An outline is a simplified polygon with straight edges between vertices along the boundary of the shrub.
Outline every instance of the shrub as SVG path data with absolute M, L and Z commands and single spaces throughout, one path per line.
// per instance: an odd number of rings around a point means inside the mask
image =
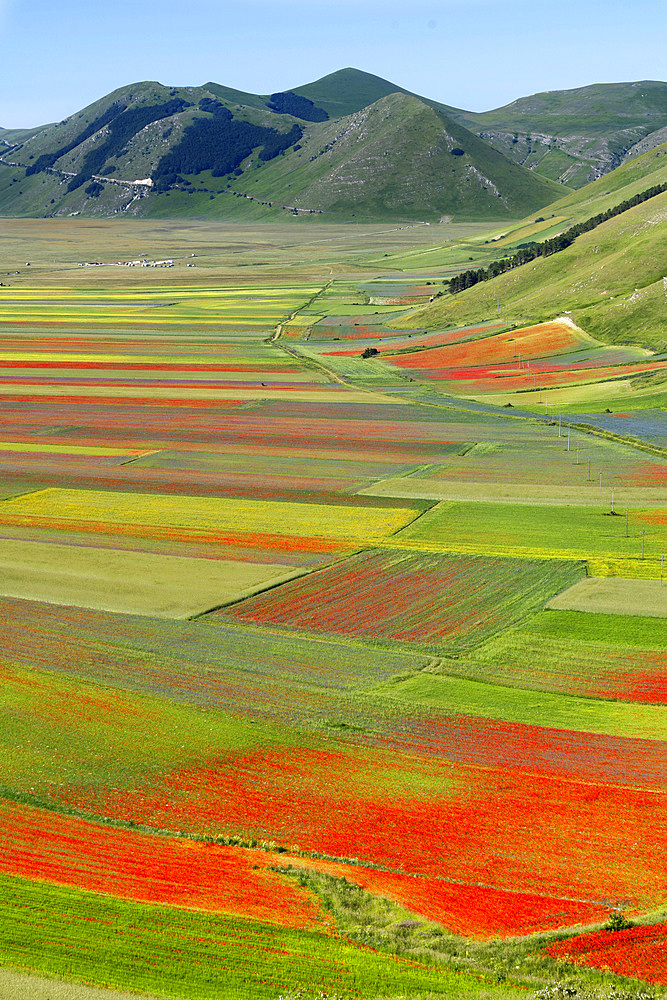
M 627 919 L 620 911 L 614 911 L 603 926 L 606 931 L 619 932 L 632 926 L 632 922 Z

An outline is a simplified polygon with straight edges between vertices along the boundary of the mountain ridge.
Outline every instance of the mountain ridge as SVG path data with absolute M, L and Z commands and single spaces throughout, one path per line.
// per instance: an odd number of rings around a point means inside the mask
M 559 187 L 515 165 L 433 104 L 395 88 L 388 82 L 353 71 L 351 84 L 341 98 L 356 106 L 379 91 L 392 91 L 347 116 L 331 117 L 328 110 L 297 90 L 257 96 L 210 83 L 203 87 L 169 87 L 150 80 L 121 87 L 68 118 L 18 139 L 0 157 L 0 178 L 0 211 L 22 215 L 131 214 L 243 217 L 249 209 L 260 217 L 318 214 L 333 220 L 362 219 L 436 220 L 443 214 L 469 218 L 507 218 L 520 216 L 560 194 Z M 352 92 L 361 82 L 367 87 L 361 98 Z M 3 144 L 12 142 L 0 133 Z
M 430 99 L 377 77 L 371 77 L 379 91 L 382 85 L 419 97 L 447 114 L 493 146 L 510 160 L 569 186 L 580 187 L 620 165 L 635 146 L 667 126 L 667 83 L 660 81 L 635 81 L 586 85 L 582 87 L 540 92 L 516 99 L 508 104 L 485 112 L 472 112 Z M 296 90 L 325 99 L 339 77 L 348 91 L 363 73 L 347 68 Z M 652 146 L 659 145 L 661 136 L 657 135 Z
M 270 95 L 255 95 L 211 82 L 198 87 L 171 87 L 152 81 L 133 83 L 114 91 L 64 120 L 32 130 L 0 130 L 0 211 L 12 215 L 109 215 L 121 213 L 174 216 L 275 218 L 293 215 L 316 215 L 334 220 L 413 219 L 432 221 L 444 215 L 464 219 L 519 218 L 559 198 L 586 175 L 587 181 L 659 141 L 667 124 L 667 85 L 656 81 L 602 85 L 531 95 L 488 113 L 467 112 L 420 96 L 381 78 L 347 66 L 314 82 Z M 580 134 L 576 137 L 517 131 L 520 125 L 534 127 L 538 116 L 541 124 L 576 122 Z M 562 183 L 565 176 L 575 179 L 569 187 Z

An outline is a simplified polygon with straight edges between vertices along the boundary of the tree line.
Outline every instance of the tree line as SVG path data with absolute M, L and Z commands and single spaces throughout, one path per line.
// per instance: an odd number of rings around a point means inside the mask
M 559 235 L 541 242 L 532 242 L 519 247 L 513 255 L 491 262 L 488 267 L 468 270 L 452 278 L 449 285 L 450 292 L 454 294 L 541 257 L 547 257 L 563 250 L 570 246 L 578 236 L 591 230 L 614 217 L 666 191 L 667 183 L 655 185 L 609 209 L 571 227 Z
M 268 161 L 299 141 L 304 131 L 296 124 L 289 132 L 281 133 L 274 129 L 234 118 L 232 114 L 224 105 L 207 98 L 199 102 L 199 110 L 206 111 L 208 115 L 196 118 L 184 131 L 180 142 L 161 158 L 152 175 L 156 191 L 164 191 L 178 181 L 181 174 L 198 174 L 205 170 L 210 170 L 213 176 L 224 176 L 236 170 L 247 156 L 260 145 L 259 160 Z
M 112 156 L 121 156 L 126 151 L 125 146 L 135 135 L 148 125 L 176 114 L 189 106 L 187 102 L 179 97 L 162 103 L 126 109 L 109 123 L 106 138 L 97 144 L 85 155 L 79 172 L 69 182 L 67 190 L 72 191 L 92 179 L 93 175 L 101 173 L 105 163 Z
M 328 120 L 329 116 L 325 110 L 316 106 L 313 101 L 289 91 L 272 94 L 267 104 L 268 108 L 279 114 L 288 114 L 310 122 L 320 122 Z
M 126 110 L 127 105 L 120 102 L 114 102 L 101 114 L 92 121 L 67 144 L 50 153 L 40 155 L 35 162 L 26 168 L 25 176 L 27 177 L 45 170 L 53 166 L 58 159 L 70 152 L 83 142 Z

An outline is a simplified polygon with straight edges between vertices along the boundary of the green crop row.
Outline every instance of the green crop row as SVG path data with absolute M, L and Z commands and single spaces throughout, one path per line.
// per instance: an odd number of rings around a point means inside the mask
M 397 683 L 383 686 L 383 692 L 405 704 L 424 706 L 444 714 L 462 714 L 520 724 L 611 736 L 659 741 L 667 739 L 667 720 L 662 706 L 646 705 L 611 701 L 531 690 L 457 677 L 421 673 Z
M 483 977 L 439 970 L 365 949 L 337 936 L 326 936 L 317 932 L 289 930 L 251 921 L 168 907 L 132 903 L 92 893 L 9 877 L 0 877 L 0 937 L 3 943 L 0 964 L 104 987 L 145 991 L 159 996 L 192 1000 L 275 1000 L 285 990 L 323 991 L 357 999 L 425 992 L 441 997 L 506 997 L 515 993 L 511 987 L 498 986 Z

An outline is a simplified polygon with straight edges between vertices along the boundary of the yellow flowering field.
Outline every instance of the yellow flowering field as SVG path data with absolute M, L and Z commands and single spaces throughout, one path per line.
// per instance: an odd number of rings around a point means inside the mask
M 39 324 L 45 323 L 137 325 L 149 322 L 151 326 L 191 324 L 223 326 L 228 324 L 265 328 L 273 326 L 308 300 L 319 290 L 312 284 L 298 284 L 293 286 L 277 286 L 228 287 L 217 289 L 200 289 L 175 286 L 153 289 L 145 288 L 124 292 L 96 289 L 90 291 L 67 287 L 49 289 L 25 288 L 4 288 L 0 290 L 0 323 Z
M 350 507 L 334 504 L 317 504 L 175 495 L 163 495 L 117 491 L 48 488 L 5 501 L 0 508 L 0 521 L 12 523 L 33 519 L 55 523 L 88 521 L 108 525 L 134 525 L 149 528 L 181 529 L 235 535 L 284 535 L 321 538 L 371 544 L 405 527 L 417 515 L 415 510 L 400 508 Z

